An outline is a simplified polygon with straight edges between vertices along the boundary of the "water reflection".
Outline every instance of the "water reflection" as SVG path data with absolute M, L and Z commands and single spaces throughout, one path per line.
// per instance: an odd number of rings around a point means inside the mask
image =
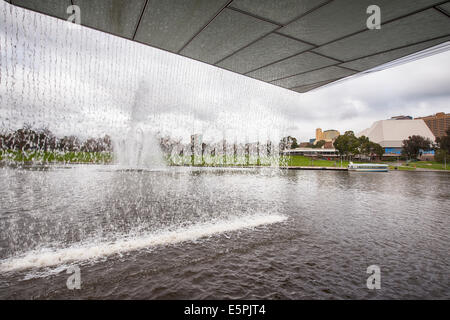
M 168 265 L 178 265 L 183 275 L 193 262 L 198 274 L 209 283 L 204 289 L 215 297 L 230 297 L 224 288 L 253 279 L 258 285 L 235 291 L 238 297 L 266 297 L 267 292 L 278 293 L 278 297 L 300 298 L 305 297 L 366 297 L 367 292 L 360 289 L 365 283 L 365 267 L 379 263 L 384 273 L 382 297 L 445 297 L 448 292 L 445 283 L 449 261 L 447 252 L 450 221 L 448 216 L 450 181 L 447 173 L 417 172 L 361 173 L 310 171 L 281 171 L 273 169 L 229 169 L 173 168 L 162 170 L 125 170 L 111 166 L 77 166 L 63 169 L 55 168 L 43 171 L 4 168 L 1 172 L 0 196 L 5 200 L 0 203 L 1 265 L 10 269 L 4 276 L 12 286 L 0 288 L 0 296 L 7 297 L 10 289 L 25 297 L 28 291 L 13 279 L 28 274 L 39 287 L 41 268 L 29 274 L 32 263 L 47 263 L 52 259 L 88 259 L 75 262 L 102 274 L 115 268 L 144 270 L 152 265 L 152 276 L 164 283 L 171 297 L 184 297 L 185 288 L 171 284 L 172 271 L 167 271 Z M 139 296 L 155 297 L 151 280 L 137 271 L 136 276 L 149 285 Z M 253 277 L 262 272 L 274 275 L 259 282 Z M 123 283 L 121 289 L 124 294 L 131 294 L 134 289 Z M 89 258 L 104 257 L 109 261 L 88 262 Z M 223 275 L 209 274 L 209 270 L 226 270 Z M 99 285 L 105 289 L 114 284 L 105 280 Z M 12 271 L 21 262 L 25 269 Z M 190 277 L 181 275 L 189 286 Z M 290 287 L 289 292 L 283 291 L 284 286 Z M 186 260 L 181 267 L 178 259 Z M 36 248 L 46 255 L 36 254 Z

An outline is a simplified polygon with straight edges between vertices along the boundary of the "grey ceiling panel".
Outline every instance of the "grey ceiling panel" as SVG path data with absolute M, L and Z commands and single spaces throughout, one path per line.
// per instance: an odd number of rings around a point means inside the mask
M 147 6 L 136 35 L 136 40 L 160 48 L 173 52 L 177 52 L 197 33 L 227 4 L 228 0 L 150 0 Z
M 229 57 L 217 64 L 218 66 L 240 73 L 245 73 L 258 68 L 269 64 L 275 61 L 283 59 L 311 48 L 312 46 L 296 40 L 274 33 L 272 33 L 259 40 Z
M 449 15 L 450 15 L 450 2 L 447 2 L 447 3 L 440 5 L 439 8 L 444 11 Z
M 330 0 L 253 0 L 234 0 L 230 6 L 255 15 L 275 22 L 283 25 L 305 13 L 321 5 Z
M 67 19 L 69 16 L 67 13 L 67 9 L 71 4 L 71 0 L 38 0 L 40 1 L 34 0 L 12 0 L 11 3 L 19 6 L 49 15 L 63 19 Z
M 336 80 L 326 80 L 328 81 L 323 81 L 313 84 L 306 85 L 293 88 L 289 89 L 300 93 L 304 93 L 309 91 L 320 87 L 335 81 Z
M 214 64 L 239 49 L 247 45 L 277 28 L 277 25 L 272 24 L 241 13 L 230 9 L 225 9 L 179 53 L 183 55 L 209 63 Z
M 445 36 L 450 34 L 450 19 L 436 9 L 430 9 L 384 25 L 378 30 L 369 30 L 312 50 L 319 53 L 325 54 L 336 59 L 347 61 L 384 51 L 424 41 L 438 37 Z
M 400 58 L 408 55 L 431 47 L 450 40 L 450 37 L 445 37 L 439 39 L 428 41 L 418 44 L 394 50 L 355 60 L 345 63 L 340 65 L 348 68 L 360 71 L 364 71 Z
M 327 58 L 310 52 L 306 52 L 295 56 L 273 64 L 268 66 L 251 72 L 247 74 L 248 76 L 265 81 L 270 81 L 286 77 L 305 72 L 324 67 L 337 63 L 337 61 L 332 59 Z
M 272 84 L 283 87 L 288 88 L 303 86 L 325 81 L 331 80 L 335 80 L 352 75 L 358 72 L 352 71 L 347 69 L 334 66 L 324 68 L 299 75 L 286 78 L 272 82 Z
M 450 39 L 450 1 L 436 0 L 236 0 L 35 0 L 11 0 L 12 4 L 66 20 L 69 15 L 65 12 L 72 3 L 81 7 L 81 22 L 85 26 L 130 39 L 191 58 L 299 92 L 304 92 L 352 74 L 356 71 L 364 71 L 434 46 Z M 367 30 L 367 7 L 373 4 L 381 6 L 381 30 Z
M 314 11 L 282 28 L 280 32 L 317 45 L 321 45 L 359 31 L 367 29 L 366 22 L 369 15 L 366 12 L 368 6 L 374 4 L 378 5 L 381 10 L 381 22 L 390 20 L 442 2 L 438 0 L 379 0 L 375 1 L 371 0 L 335 0 L 328 4 L 319 8 Z
M 121 0 L 73 0 L 74 4 L 79 6 L 81 10 L 81 24 L 87 26 L 127 38 L 132 38 L 134 34 L 137 25 L 145 3 L 145 0 L 129 0 L 125 1 Z

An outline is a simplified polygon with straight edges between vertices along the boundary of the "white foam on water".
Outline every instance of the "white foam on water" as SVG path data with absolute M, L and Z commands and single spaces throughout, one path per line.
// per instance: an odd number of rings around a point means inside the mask
M 101 258 L 116 254 L 162 245 L 167 245 L 196 240 L 205 237 L 246 228 L 252 228 L 264 225 L 282 222 L 288 217 L 277 214 L 272 214 L 270 215 L 252 215 L 223 220 L 207 223 L 202 223 L 186 227 L 158 232 L 133 238 L 127 238 L 119 239 L 114 242 L 104 242 L 81 245 L 76 245 L 60 249 L 43 249 L 30 251 L 20 256 L 8 258 L 0 261 L 0 272 L 7 272 L 33 268 L 41 268 L 55 266 L 70 263 L 76 261 L 82 261 Z

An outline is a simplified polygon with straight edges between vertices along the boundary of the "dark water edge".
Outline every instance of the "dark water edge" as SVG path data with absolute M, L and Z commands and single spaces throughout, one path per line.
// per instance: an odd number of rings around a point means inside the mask
M 2 259 L 10 257 L 25 247 L 31 250 L 41 242 L 60 243 L 62 248 L 91 235 L 101 226 L 106 230 L 99 241 L 110 240 L 111 232 L 126 233 L 136 224 L 161 227 L 173 222 L 178 224 L 197 223 L 218 217 L 274 213 L 287 216 L 284 222 L 217 234 L 185 242 L 158 246 L 84 262 L 76 261 L 81 271 L 81 290 L 69 290 L 66 285 L 69 274 L 54 267 L 0 273 L 0 298 L 5 299 L 444 299 L 450 298 L 449 282 L 450 180 L 446 173 L 423 172 L 358 173 L 311 171 L 231 170 L 198 169 L 186 171 L 142 172 L 112 171 L 109 167 L 99 166 L 84 172 L 75 169 L 56 169 L 42 172 L 4 169 L 0 171 L 3 183 L 0 192 L 3 201 L 0 207 Z M 367 266 L 376 264 L 381 268 L 381 290 L 370 290 L 366 288 Z M 46 234 L 34 238 L 28 235 L 39 226 Z

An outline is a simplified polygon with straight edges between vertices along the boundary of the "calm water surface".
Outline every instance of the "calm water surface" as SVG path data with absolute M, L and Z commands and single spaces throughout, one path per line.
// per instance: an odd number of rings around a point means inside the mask
M 104 299 L 328 299 L 404 299 L 450 299 L 450 268 L 450 174 L 434 172 L 355 173 L 320 171 L 280 171 L 273 169 L 203 169 L 173 168 L 162 170 L 123 170 L 110 166 L 89 166 L 20 169 L 0 168 L 0 298 L 13 299 L 97 298 Z M 366 268 L 377 264 L 381 269 L 381 290 L 371 291 L 366 288 Z M 68 290 L 66 269 L 74 264 L 80 267 L 82 281 L 80 290 Z

